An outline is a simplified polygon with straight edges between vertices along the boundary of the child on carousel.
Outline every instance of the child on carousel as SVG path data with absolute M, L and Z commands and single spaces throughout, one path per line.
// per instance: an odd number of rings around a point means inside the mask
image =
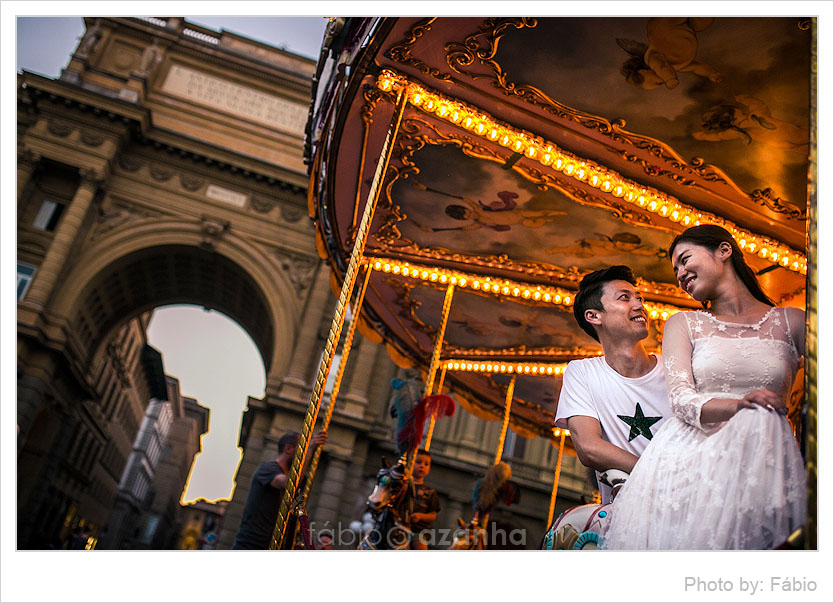
M 440 503 L 436 490 L 426 485 L 424 481 L 431 468 L 431 454 L 425 450 L 417 451 L 412 474 L 415 491 L 415 496 L 413 504 L 413 510 L 409 517 L 413 537 L 410 549 L 415 550 L 427 550 L 431 527 L 437 516 L 437 513 L 440 509 Z

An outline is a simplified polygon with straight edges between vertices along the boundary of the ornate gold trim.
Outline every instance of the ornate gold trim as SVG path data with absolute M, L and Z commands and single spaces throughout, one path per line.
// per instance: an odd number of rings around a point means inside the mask
M 432 25 L 437 19 L 437 17 L 428 17 L 417 22 L 408 29 L 404 37 L 383 53 L 385 57 L 404 65 L 417 69 L 421 74 L 430 76 L 436 79 L 445 80 L 449 80 L 451 76 L 447 73 L 441 73 L 440 70 L 431 67 L 423 61 L 412 56 L 411 51 L 413 46 L 424 34 L 432 29 Z

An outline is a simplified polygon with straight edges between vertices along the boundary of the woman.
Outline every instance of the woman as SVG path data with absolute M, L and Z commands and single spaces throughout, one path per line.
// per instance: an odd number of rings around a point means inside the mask
M 785 416 L 792 384 L 804 347 L 804 313 L 797 308 L 775 307 L 763 292 L 729 232 L 715 225 L 700 225 L 684 231 L 672 243 L 668 252 L 681 288 L 704 305 L 705 311 L 680 312 L 669 319 L 664 329 L 663 350 L 670 404 L 675 415 L 662 426 L 640 459 L 611 509 L 611 521 L 603 535 L 603 549 L 775 549 L 805 521 L 805 472 L 797 441 Z

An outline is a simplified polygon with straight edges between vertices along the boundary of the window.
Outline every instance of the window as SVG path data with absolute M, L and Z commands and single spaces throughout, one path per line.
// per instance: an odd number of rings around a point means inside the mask
M 523 460 L 525 454 L 527 442 L 525 438 L 518 437 L 514 432 L 508 429 L 505 439 L 505 443 L 502 456 L 509 459 L 514 459 Z
M 17 262 L 17 300 L 19 301 L 23 299 L 37 270 L 36 266 L 20 262 Z
M 54 231 L 65 207 L 64 205 L 50 200 L 44 200 L 41 205 L 40 209 L 33 223 L 33 227 L 50 232 Z

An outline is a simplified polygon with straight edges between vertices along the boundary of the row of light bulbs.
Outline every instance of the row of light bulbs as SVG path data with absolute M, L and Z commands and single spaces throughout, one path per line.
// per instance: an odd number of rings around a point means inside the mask
M 451 284 L 461 288 L 470 288 L 474 290 L 480 290 L 505 297 L 518 298 L 568 306 L 572 304 L 573 300 L 571 293 L 562 289 L 538 285 L 530 285 L 504 279 L 497 279 L 458 272 L 441 268 L 416 266 L 395 260 L 370 258 L 369 262 L 374 270 L 442 284 Z
M 374 270 L 426 281 L 483 291 L 507 298 L 518 298 L 571 307 L 573 300 L 572 293 L 559 288 L 536 285 L 531 285 L 503 279 L 498 280 L 488 276 L 484 277 L 435 267 L 418 266 L 396 260 L 376 258 L 369 258 L 368 263 Z M 644 304 L 650 319 L 664 321 L 681 310 L 673 306 L 646 302 Z
M 518 374 L 540 376 L 556 376 L 563 375 L 568 363 L 553 364 L 539 363 L 513 362 L 472 362 L 471 360 L 455 359 L 444 360 L 444 366 L 446 370 L 468 372 L 491 373 L 499 373 Z
M 377 80 L 378 89 L 386 92 L 405 87 L 409 102 L 414 106 L 461 127 L 485 139 L 492 141 L 598 189 L 686 227 L 707 223 L 715 223 L 728 229 L 742 248 L 783 267 L 803 274 L 807 274 L 807 260 L 804 255 L 768 238 L 745 231 L 714 215 L 700 212 L 675 201 L 665 194 L 642 187 L 591 161 L 584 161 L 533 135 L 507 127 L 488 115 L 458 101 L 449 99 L 425 88 L 390 70 L 384 69 Z

